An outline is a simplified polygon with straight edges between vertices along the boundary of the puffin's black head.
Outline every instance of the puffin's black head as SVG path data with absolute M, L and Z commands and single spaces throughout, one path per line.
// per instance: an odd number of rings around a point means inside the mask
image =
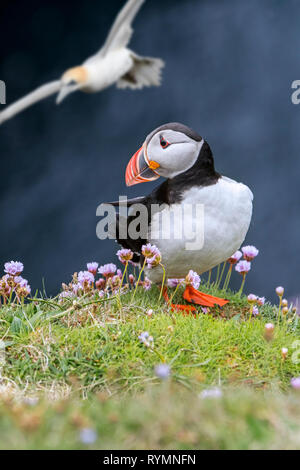
M 148 135 L 142 147 L 134 154 L 129 163 L 126 170 L 126 184 L 129 186 L 143 182 L 155 180 L 161 176 L 172 179 L 180 175 L 189 177 L 191 173 L 195 178 L 199 172 L 202 175 L 215 175 L 213 156 L 210 148 L 206 141 L 197 133 L 185 125 L 178 123 L 170 123 L 161 126 Z

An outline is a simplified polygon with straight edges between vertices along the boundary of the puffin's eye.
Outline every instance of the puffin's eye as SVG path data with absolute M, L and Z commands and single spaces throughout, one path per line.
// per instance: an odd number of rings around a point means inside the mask
M 160 143 L 161 147 L 165 149 L 166 148 L 170 145 L 168 141 L 166 141 L 161 135 L 160 139 Z

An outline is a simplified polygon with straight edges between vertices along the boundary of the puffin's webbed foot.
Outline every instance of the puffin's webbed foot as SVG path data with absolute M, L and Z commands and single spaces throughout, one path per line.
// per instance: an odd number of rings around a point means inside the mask
M 196 308 L 191 305 L 174 304 L 170 302 L 169 295 L 168 297 L 167 287 L 164 287 L 163 292 L 163 296 L 166 302 L 170 307 L 172 310 L 173 311 L 177 311 L 177 312 L 181 311 L 183 313 L 187 314 L 194 313 L 196 310 Z
M 185 289 L 183 296 L 184 299 L 191 303 L 199 305 L 206 307 L 213 307 L 216 305 L 223 306 L 229 302 L 228 300 L 209 295 L 201 292 L 196 289 L 189 284 Z M 175 304 L 171 303 L 168 294 L 167 287 L 163 287 L 163 296 L 166 302 L 171 308 L 174 311 L 180 312 L 188 314 L 192 313 L 195 317 L 196 308 L 194 306 L 190 305 Z
M 229 302 L 228 300 L 216 297 L 199 291 L 190 285 L 187 285 L 184 292 L 183 297 L 183 298 L 189 302 L 203 306 L 208 307 L 213 307 L 216 305 L 223 306 Z

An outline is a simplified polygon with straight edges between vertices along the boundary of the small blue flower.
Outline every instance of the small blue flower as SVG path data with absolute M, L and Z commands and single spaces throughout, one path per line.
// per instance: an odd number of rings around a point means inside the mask
M 169 378 L 171 372 L 170 367 L 166 364 L 161 363 L 161 364 L 156 365 L 154 369 L 156 376 L 162 380 L 165 380 Z
M 96 431 L 90 428 L 83 428 L 80 432 L 80 440 L 82 443 L 87 445 L 92 444 L 96 441 L 98 436 L 97 435 Z

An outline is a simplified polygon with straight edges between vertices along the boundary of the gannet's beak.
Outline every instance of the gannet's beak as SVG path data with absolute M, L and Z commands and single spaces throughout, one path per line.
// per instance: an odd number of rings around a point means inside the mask
M 85 66 L 79 66 L 68 70 L 64 73 L 61 79 L 61 88 L 57 98 L 56 103 L 59 104 L 70 94 L 78 90 L 83 88 L 86 84 L 88 79 L 88 72 Z
M 82 86 L 78 84 L 74 85 L 68 85 L 64 84 L 66 85 L 62 85 L 61 89 L 58 95 L 56 100 L 56 104 L 60 104 L 68 95 L 80 89 L 81 87 Z
M 126 170 L 125 177 L 126 185 L 129 186 L 145 182 L 153 181 L 159 178 L 161 176 L 155 172 L 159 167 L 160 165 L 153 161 L 149 161 L 147 155 L 147 147 L 145 142 L 142 147 L 133 155 L 128 164 Z

